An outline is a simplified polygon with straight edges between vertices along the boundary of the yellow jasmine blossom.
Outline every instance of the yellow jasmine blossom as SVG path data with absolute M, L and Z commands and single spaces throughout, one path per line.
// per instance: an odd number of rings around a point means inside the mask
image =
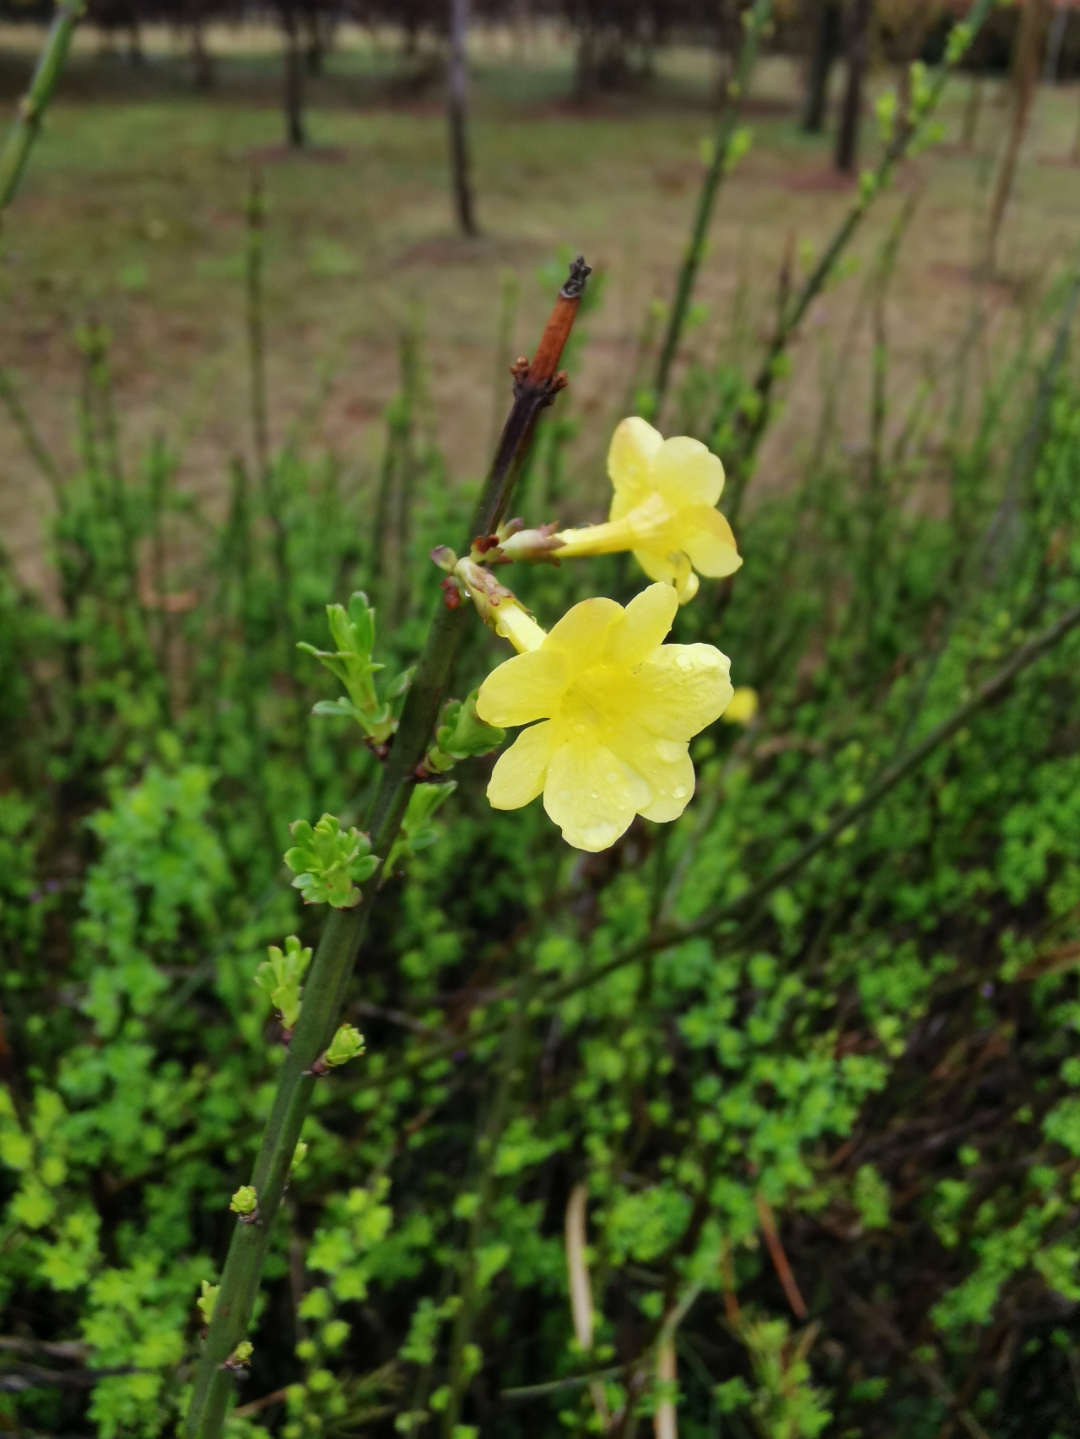
M 716 508 L 725 480 L 722 462 L 700 442 L 686 436 L 666 439 L 641 417 L 623 419 L 614 432 L 608 456 L 608 471 L 615 491 L 607 524 L 560 532 L 551 538 L 562 542 L 557 557 L 610 553 L 630 549 L 649 578 L 674 584 L 681 605 L 691 599 L 699 587 L 698 574 L 717 579 L 733 574 L 742 563 L 729 523 Z
M 751 687 L 740 687 L 735 689 L 731 701 L 721 717 L 725 723 L 748 726 L 756 716 L 759 706 L 759 699 L 757 691 Z
M 483 721 L 499 727 L 529 725 L 497 762 L 487 792 L 490 803 L 501 810 L 522 807 L 543 792 L 545 809 L 571 846 L 592 852 L 607 849 L 627 829 L 636 814 L 664 823 L 680 816 L 694 791 L 695 775 L 687 749 L 691 738 L 721 715 L 732 698 L 728 658 L 708 644 L 663 645 L 679 602 L 672 586 L 658 582 L 639 594 L 625 609 L 612 600 L 594 597 L 572 607 L 548 634 L 511 600 L 499 602 L 500 628 L 521 652 L 495 669 L 480 688 L 476 708 Z

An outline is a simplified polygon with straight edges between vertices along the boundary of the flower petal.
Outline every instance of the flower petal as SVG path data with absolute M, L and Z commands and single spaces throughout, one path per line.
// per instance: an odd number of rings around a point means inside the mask
M 742 564 L 731 528 L 725 517 L 717 510 L 705 505 L 693 505 L 686 508 L 679 515 L 680 536 L 683 548 L 689 556 L 695 570 L 709 578 L 722 578 L 734 573 Z
M 627 512 L 623 520 L 634 543 L 644 546 L 670 548 L 670 536 L 680 517 L 678 511 L 673 509 L 660 493 L 652 491 L 643 502 Z
M 552 721 L 545 721 L 522 731 L 513 744 L 501 754 L 495 766 L 487 790 L 487 797 L 493 808 L 507 810 L 522 807 L 538 796 L 543 790 L 549 763 L 560 737 L 558 725 Z
M 678 555 L 674 553 L 669 554 L 663 550 L 649 549 L 635 549 L 632 554 L 643 571 L 651 580 L 674 584 L 678 570 Z
M 724 471 L 720 460 L 699 441 L 685 436 L 665 440 L 653 460 L 651 472 L 652 485 L 665 497 L 674 509 L 699 504 L 715 506 L 724 486 Z
M 546 645 L 542 648 L 517 655 L 498 666 L 481 685 L 476 704 L 477 713 L 486 723 L 500 727 L 520 725 L 550 717 L 556 710 L 570 678 L 570 666 L 567 655 L 558 650 L 549 650 Z
M 698 643 L 690 645 L 662 645 L 629 680 L 634 690 L 631 714 L 656 735 L 669 740 L 687 741 L 718 718 L 730 702 L 733 692 L 729 676 L 730 660 L 711 645 Z
M 659 738 L 636 719 L 628 718 L 621 722 L 608 741 L 614 754 L 646 781 L 651 791 L 651 800 L 638 811 L 646 818 L 659 822 L 668 822 L 680 816 L 694 793 L 695 773 L 686 742 Z
M 549 816 L 561 829 L 566 842 L 576 848 L 596 853 L 609 847 L 627 830 L 641 803 L 647 803 L 651 796 L 650 787 L 604 746 L 587 740 L 573 740 L 557 749 L 551 760 L 544 789 L 544 807 Z
M 670 628 L 678 606 L 678 598 L 670 584 L 655 583 L 637 595 L 626 607 L 621 620 L 609 630 L 604 662 L 609 665 L 632 669 L 648 658 L 660 647 Z
M 608 454 L 608 473 L 615 491 L 610 519 L 617 519 L 630 508 L 642 502 L 654 487 L 649 478 L 649 470 L 654 457 L 664 443 L 661 434 L 640 416 L 623 419 L 614 432 Z
M 571 672 L 598 663 L 603 653 L 608 631 L 623 615 L 622 607 L 612 600 L 600 597 L 585 600 L 573 606 L 555 625 L 549 633 L 541 653 L 560 652 L 568 659 Z

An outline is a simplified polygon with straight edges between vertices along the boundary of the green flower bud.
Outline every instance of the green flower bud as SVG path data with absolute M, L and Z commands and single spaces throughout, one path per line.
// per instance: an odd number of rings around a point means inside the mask
M 258 1208 L 258 1196 L 254 1187 L 250 1185 L 242 1185 L 233 1195 L 230 1202 L 230 1210 L 243 1218 L 256 1215 Z
M 322 1058 L 322 1063 L 327 1067 L 336 1067 L 342 1065 L 364 1053 L 365 1043 L 363 1035 L 352 1025 L 343 1024 L 337 1030 L 330 1044 Z
M 217 1297 L 220 1289 L 220 1285 L 211 1285 L 208 1281 L 202 1280 L 200 1294 L 196 1301 L 196 1305 L 202 1316 L 205 1324 L 210 1325 Z

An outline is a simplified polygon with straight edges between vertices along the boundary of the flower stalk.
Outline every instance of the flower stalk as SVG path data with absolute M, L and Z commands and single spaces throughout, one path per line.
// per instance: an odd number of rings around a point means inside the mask
M 270 1235 L 310 1103 L 318 1061 L 332 1042 L 346 989 L 382 876 L 380 869 L 362 880 L 358 904 L 330 912 L 304 987 L 303 1001 L 282 1069 L 250 1184 L 258 1195 L 260 1223 L 235 1225 L 212 1316 L 202 1347 L 184 1430 L 187 1439 L 220 1439 L 232 1389 L 230 1358 L 245 1339 L 257 1294 Z M 386 857 L 394 845 L 414 788 L 417 767 L 423 761 L 448 692 L 468 617 L 468 607 L 438 604 L 366 824 L 373 856 Z M 541 413 L 567 381 L 557 368 L 591 270 L 581 258 L 572 264 L 531 364 L 523 358 L 513 367 L 514 400 L 472 520 L 470 535 L 491 534 L 504 516 Z

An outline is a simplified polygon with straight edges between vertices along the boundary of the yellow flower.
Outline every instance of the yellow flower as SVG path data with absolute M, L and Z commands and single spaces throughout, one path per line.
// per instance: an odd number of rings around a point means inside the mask
M 691 599 L 699 587 L 698 573 L 713 578 L 727 577 L 742 564 L 730 526 L 716 507 L 724 485 L 724 471 L 720 460 L 698 441 L 685 436 L 666 439 L 641 417 L 623 419 L 614 432 L 608 456 L 608 469 L 615 491 L 607 524 L 560 532 L 551 538 L 563 542 L 555 552 L 559 558 L 631 550 L 649 578 L 674 584 L 681 605 Z
M 593 598 L 573 606 L 548 634 L 507 604 L 505 631 L 522 652 L 496 668 L 480 688 L 476 708 L 483 721 L 499 727 L 529 725 L 497 762 L 487 793 L 494 808 L 514 810 L 543 793 L 545 810 L 573 847 L 594 852 L 613 845 L 637 813 L 661 823 L 679 817 L 694 792 L 695 775 L 687 749 L 690 739 L 722 714 L 732 697 L 728 658 L 708 644 L 663 645 L 679 602 L 671 585 L 656 583 L 641 593 L 625 609 L 610 599 Z
M 725 723 L 748 726 L 756 716 L 759 706 L 759 699 L 757 691 L 751 687 L 738 687 L 734 692 L 731 701 L 721 717 Z

